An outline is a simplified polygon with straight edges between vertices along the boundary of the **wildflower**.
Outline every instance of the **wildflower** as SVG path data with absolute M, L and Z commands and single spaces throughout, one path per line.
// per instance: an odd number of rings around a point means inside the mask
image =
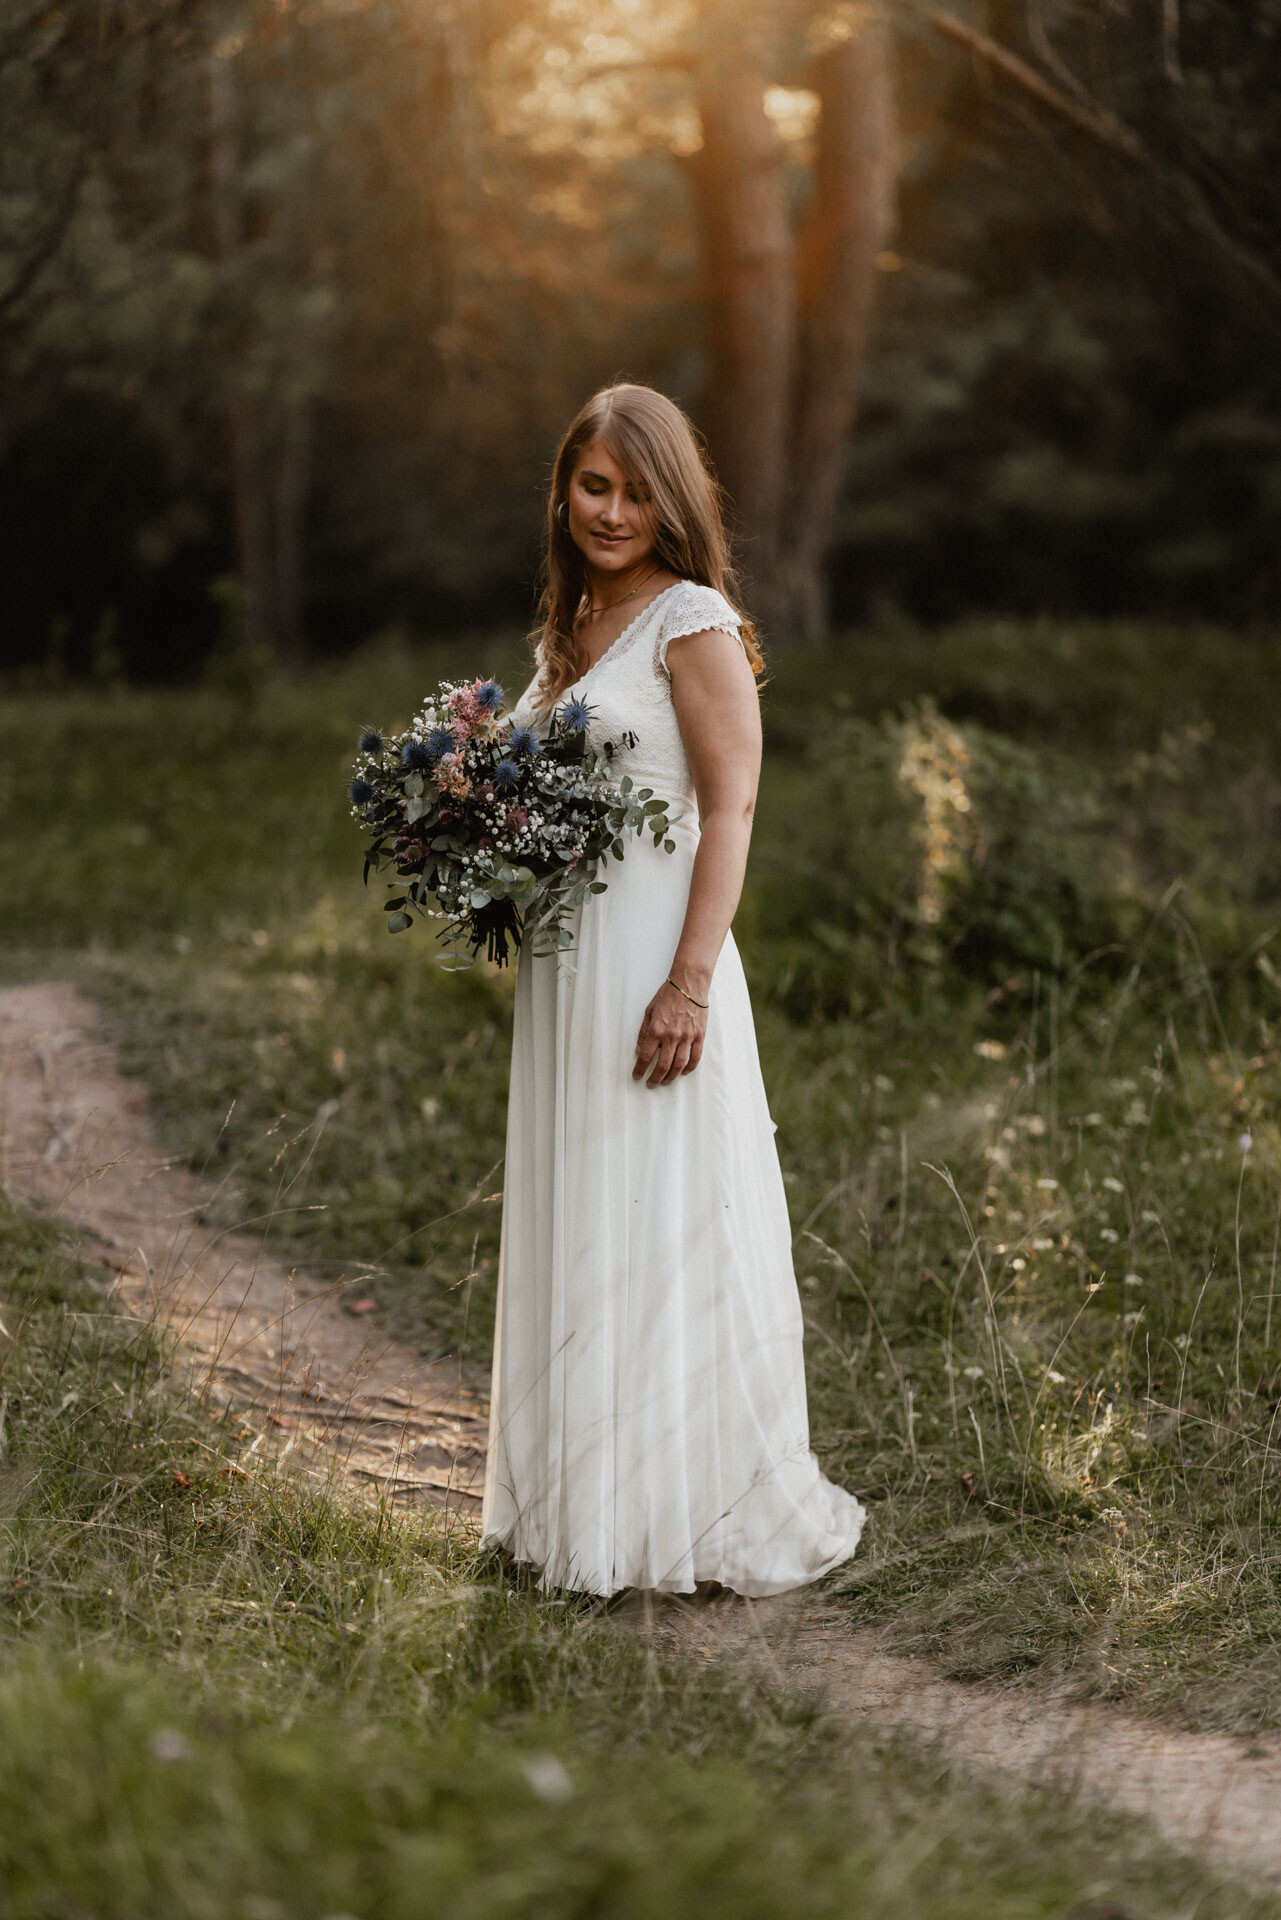
M 584 731 L 588 725 L 590 716 L 588 707 L 581 700 L 571 699 L 563 703 L 559 710 L 559 716 L 563 726 L 569 731 L 575 733 Z
M 413 740 L 406 743 L 401 754 L 402 765 L 407 769 L 421 771 L 428 769 L 432 764 L 433 756 L 426 742 L 419 740 Z
M 349 796 L 353 806 L 360 807 L 367 805 L 374 797 L 375 789 L 366 779 L 358 777 L 352 781 L 349 790 Z
M 522 1770 L 531 1792 L 542 1801 L 555 1804 L 571 1799 L 575 1790 L 570 1775 L 560 1760 L 550 1753 L 535 1753 L 522 1762 Z
M 541 749 L 541 742 L 536 731 L 528 727 L 519 727 L 513 730 L 508 743 L 510 752 L 519 756 L 534 757 Z
M 1251 1150 L 1253 1146 L 1253 1141 L 1252 1136 L 1248 1131 L 1242 1133 L 1238 1139 L 1238 1145 L 1240 1150 L 1243 1155 L 1248 1154 Z
M 518 785 L 520 780 L 520 769 L 513 759 L 504 758 L 497 763 L 494 769 L 493 779 L 496 787 L 512 787 Z
M 438 759 L 453 752 L 456 743 L 452 728 L 442 725 L 434 729 L 425 742 L 426 749 L 431 758 Z
M 382 752 L 384 743 L 381 734 L 375 729 L 367 729 L 360 735 L 359 746 L 361 752 L 371 755 L 376 755 Z
M 503 688 L 495 680 L 489 679 L 477 685 L 475 691 L 475 702 L 482 712 L 492 713 L 498 710 L 503 698 Z

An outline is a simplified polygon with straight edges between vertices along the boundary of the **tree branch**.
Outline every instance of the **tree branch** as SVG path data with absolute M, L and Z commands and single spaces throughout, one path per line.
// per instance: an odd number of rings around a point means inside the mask
M 1141 137 L 1103 106 L 1075 98 L 1053 85 L 1022 59 L 994 39 L 938 8 L 925 8 L 923 17 L 938 33 L 965 48 L 1011 80 L 1053 112 L 1110 147 L 1137 161 L 1147 157 L 1147 150 Z
M 73 170 L 60 196 L 58 205 L 39 240 L 35 242 L 10 284 L 0 295 L 0 319 L 20 303 L 35 283 L 44 268 L 57 252 L 72 221 L 85 169 L 82 161 Z
M 940 8 L 913 8 L 937 33 L 970 51 L 1050 111 L 1145 170 L 1154 183 L 1174 200 L 1185 224 L 1202 237 L 1268 305 L 1262 315 L 1248 302 L 1241 302 L 1250 319 L 1273 339 L 1281 328 L 1281 278 L 1267 259 L 1226 231 L 1201 186 L 1186 171 L 1164 168 L 1138 133 L 1100 104 L 1076 99 L 1059 89 L 1008 48 Z

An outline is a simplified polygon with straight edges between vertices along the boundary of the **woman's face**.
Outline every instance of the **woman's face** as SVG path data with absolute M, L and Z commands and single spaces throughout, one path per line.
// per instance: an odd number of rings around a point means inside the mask
M 654 546 L 654 518 L 652 509 L 598 438 L 580 448 L 568 488 L 568 531 L 590 566 L 603 572 L 618 573 L 637 566 L 649 558 Z

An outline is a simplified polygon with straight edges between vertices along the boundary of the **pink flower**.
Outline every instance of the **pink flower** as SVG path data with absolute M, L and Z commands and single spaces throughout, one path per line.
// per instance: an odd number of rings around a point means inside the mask
M 438 765 L 437 785 L 443 791 L 458 799 L 467 799 L 472 792 L 472 784 L 464 770 L 462 756 L 459 752 L 443 755 Z

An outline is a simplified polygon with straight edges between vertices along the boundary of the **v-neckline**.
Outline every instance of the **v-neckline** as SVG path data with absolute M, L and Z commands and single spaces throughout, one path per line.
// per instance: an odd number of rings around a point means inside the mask
M 580 685 L 615 652 L 666 595 L 686 583 L 682 580 L 676 580 L 668 587 L 660 590 L 633 618 L 602 653 L 574 682 L 574 686 Z

